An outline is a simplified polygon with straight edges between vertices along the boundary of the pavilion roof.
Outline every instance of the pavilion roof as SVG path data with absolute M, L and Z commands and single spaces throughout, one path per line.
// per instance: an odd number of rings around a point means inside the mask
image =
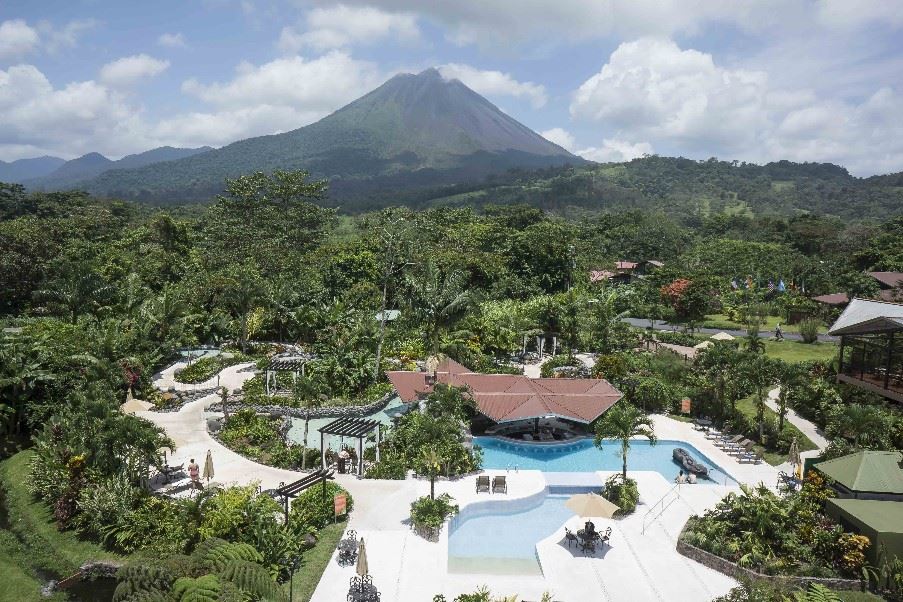
M 309 362 L 313 359 L 313 355 L 307 354 L 295 354 L 291 355 L 278 355 L 271 358 L 266 370 L 275 371 L 289 371 L 300 370 L 301 366 Z
M 903 285 L 903 272 L 867 272 L 867 274 L 883 285 L 888 288 L 892 288 Z
M 818 471 L 841 484 L 851 491 L 876 493 L 903 494 L 903 469 L 900 464 L 903 457 L 900 451 L 861 451 L 849 455 L 818 463 L 816 467 Z
M 903 304 L 854 298 L 835 322 L 829 329 L 828 334 L 833 335 L 856 334 L 867 334 L 898 331 L 903 329 Z
M 849 296 L 844 291 L 839 293 L 828 294 L 812 297 L 811 300 L 820 303 L 828 305 L 843 305 L 849 303 Z
M 606 411 L 622 397 L 622 393 L 604 379 L 568 379 L 544 378 L 532 379 L 522 375 L 476 373 L 452 360 L 442 360 L 436 371 L 436 382 L 467 388 L 477 404 L 479 412 L 496 422 L 507 422 L 552 416 L 585 423 L 591 422 Z M 433 390 L 432 375 L 425 372 L 399 372 L 388 372 L 389 378 L 403 401 L 411 402 Z

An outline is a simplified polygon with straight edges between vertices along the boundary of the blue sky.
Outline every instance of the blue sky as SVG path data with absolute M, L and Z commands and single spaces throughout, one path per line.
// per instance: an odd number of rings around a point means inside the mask
M 837 162 L 859 176 L 903 170 L 903 6 L 895 0 L 549 0 L 424 2 L 420 0 L 347 1 L 343 4 L 313 0 L 194 0 L 143 2 L 96 0 L 4 0 L 0 5 L 0 160 L 50 154 L 70 158 L 95 150 L 113 158 L 159 146 L 220 146 L 245 137 L 290 130 L 311 123 L 382 83 L 396 73 L 436 66 L 448 78 L 456 77 L 535 130 L 576 153 L 598 161 L 624 160 L 647 153 L 761 162 L 780 159 Z

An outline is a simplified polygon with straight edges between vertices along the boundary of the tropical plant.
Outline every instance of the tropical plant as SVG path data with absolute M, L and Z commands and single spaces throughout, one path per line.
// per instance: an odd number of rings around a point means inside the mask
M 616 514 L 620 516 L 628 515 L 635 511 L 636 506 L 639 500 L 639 493 L 636 481 L 628 478 L 624 479 L 622 475 L 614 474 L 608 478 L 602 491 L 602 496 L 617 505 L 619 509 Z
M 115 288 L 107 283 L 95 272 L 91 271 L 82 264 L 77 264 L 66 270 L 66 275 L 50 283 L 48 287 L 35 292 L 36 299 L 46 304 L 51 311 L 67 316 L 71 323 L 75 324 L 80 316 L 86 313 L 96 314 L 111 305 L 115 292 Z
M 411 505 L 411 522 L 418 531 L 430 537 L 434 536 L 448 518 L 458 512 L 458 506 L 452 503 L 454 499 L 447 494 L 442 494 L 438 497 L 426 496 L 416 499 Z
M 608 410 L 596 423 L 595 445 L 601 449 L 604 439 L 614 439 L 619 441 L 621 446 L 622 468 L 622 478 L 626 483 L 627 477 L 627 462 L 631 439 L 637 437 L 645 437 L 653 446 L 657 441 L 652 422 L 649 416 L 628 402 L 621 401 Z
M 425 348 L 434 353 L 438 352 L 441 338 L 473 305 L 475 301 L 473 293 L 466 286 L 466 273 L 459 270 L 442 271 L 431 261 L 427 261 L 417 275 L 409 275 L 407 279 L 410 296 L 409 301 L 409 312 L 422 324 Z
M 322 387 L 320 383 L 306 376 L 302 376 L 296 382 L 293 388 L 293 399 L 296 404 L 304 409 L 304 433 L 302 443 L 302 456 L 301 471 L 306 470 L 307 458 L 306 452 L 308 444 L 309 424 L 311 411 L 323 405 L 326 400 L 326 396 L 322 391 Z
M 808 318 L 801 321 L 798 325 L 800 335 L 803 343 L 811 344 L 817 342 L 819 328 L 821 324 L 819 320 L 812 318 Z

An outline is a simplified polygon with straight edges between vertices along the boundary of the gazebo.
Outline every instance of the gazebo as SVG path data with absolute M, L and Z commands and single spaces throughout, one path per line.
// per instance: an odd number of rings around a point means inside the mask
M 282 355 L 273 356 L 270 361 L 265 370 L 265 387 L 267 395 L 272 395 L 278 388 L 278 384 L 276 374 L 279 372 L 291 372 L 293 376 L 293 382 L 295 382 L 299 373 L 303 376 L 305 371 L 306 364 L 314 359 L 314 355 L 301 353 L 300 354 Z
M 326 470 L 326 456 L 325 435 L 333 435 L 358 439 L 358 475 L 363 474 L 363 446 L 364 438 L 376 428 L 377 434 L 376 460 L 379 461 L 379 445 L 381 441 L 381 423 L 377 420 L 349 417 L 336 419 L 318 430 L 321 435 L 321 461 L 322 469 Z

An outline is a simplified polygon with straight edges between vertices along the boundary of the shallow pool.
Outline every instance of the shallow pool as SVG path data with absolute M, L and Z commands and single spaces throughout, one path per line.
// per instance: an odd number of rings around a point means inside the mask
M 308 445 L 319 448 L 320 444 L 320 436 L 319 429 L 336 420 L 334 417 L 311 419 L 308 428 Z M 403 404 L 401 400 L 396 396 L 381 410 L 369 415 L 363 418 L 375 420 L 384 425 L 391 425 L 391 418 L 386 412 Z M 305 424 L 303 418 L 293 418 L 290 419 L 292 424 L 287 436 L 288 440 L 295 443 L 302 443 Z M 335 450 L 341 449 L 342 438 L 335 436 L 329 435 L 325 438 L 327 446 Z M 346 438 L 343 443 L 357 446 L 357 439 Z
M 542 574 L 535 550 L 536 543 L 555 533 L 574 513 L 565 507 L 566 495 L 547 495 L 518 510 L 505 510 L 505 502 L 494 502 L 492 511 L 485 510 L 474 515 L 468 509 L 453 519 L 449 528 L 449 568 L 450 572 L 505 574 Z
M 551 444 L 538 444 L 520 443 L 492 437 L 476 437 L 473 442 L 483 449 L 483 468 L 512 470 L 519 469 L 529 469 L 547 472 L 576 472 L 619 471 L 622 467 L 619 442 L 605 441 L 601 450 L 595 446 L 591 438 L 572 442 Z M 673 460 L 672 453 L 675 448 L 681 447 L 689 451 L 692 457 L 709 468 L 710 479 L 699 479 L 699 483 L 719 484 L 732 483 L 733 479 L 717 465 L 691 445 L 683 441 L 661 440 L 654 446 L 647 441 L 638 440 L 631 442 L 628 458 L 628 471 L 658 471 L 667 481 L 674 481 L 682 467 Z

